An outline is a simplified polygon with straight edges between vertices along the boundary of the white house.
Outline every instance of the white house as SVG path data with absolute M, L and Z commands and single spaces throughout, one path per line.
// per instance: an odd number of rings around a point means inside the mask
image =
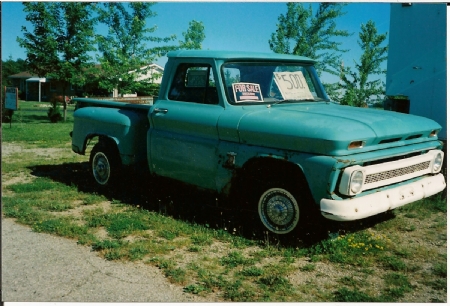
M 152 63 L 152 64 L 145 66 L 141 67 L 139 72 L 136 70 L 130 71 L 127 73 L 131 74 L 135 74 L 135 81 L 140 82 L 148 82 L 156 84 L 161 84 L 163 72 L 164 72 L 164 68 L 156 64 Z M 113 92 L 113 97 L 118 97 L 118 89 L 114 89 Z M 138 95 L 134 94 L 127 94 L 123 96 L 126 97 L 134 97 Z M 146 71 L 143 74 L 142 71 Z

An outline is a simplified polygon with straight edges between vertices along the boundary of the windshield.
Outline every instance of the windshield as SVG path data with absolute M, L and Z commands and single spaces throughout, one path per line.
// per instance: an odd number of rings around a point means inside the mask
M 323 91 L 314 69 L 312 65 L 297 63 L 288 63 L 248 62 L 233 62 L 222 65 L 222 76 L 225 81 L 225 85 L 228 101 L 232 104 L 251 104 L 272 103 L 310 101 L 322 101 L 328 99 Z

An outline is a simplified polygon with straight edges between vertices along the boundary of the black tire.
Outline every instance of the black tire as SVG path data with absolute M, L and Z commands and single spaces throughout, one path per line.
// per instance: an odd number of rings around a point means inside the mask
M 92 175 L 96 183 L 101 186 L 110 186 L 116 182 L 119 175 L 120 170 L 121 166 L 119 154 L 117 149 L 118 148 L 111 144 L 97 143 L 93 148 L 90 155 L 90 167 Z
M 291 168 L 286 168 L 278 167 L 284 171 L 274 171 L 261 168 L 245 177 L 242 186 L 247 186 L 241 192 L 245 199 L 243 204 L 247 211 L 252 212 L 251 220 L 258 222 L 254 228 L 257 237 L 261 233 L 268 232 L 274 234 L 278 237 L 299 237 L 304 235 L 309 229 L 311 222 L 316 223 L 317 219 L 315 217 L 318 211 L 312 197 L 307 183 L 300 172 L 296 172 Z

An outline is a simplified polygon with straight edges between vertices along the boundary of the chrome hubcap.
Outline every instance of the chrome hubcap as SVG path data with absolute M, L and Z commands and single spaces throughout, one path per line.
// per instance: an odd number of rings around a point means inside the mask
M 291 193 L 284 189 L 280 188 L 272 188 L 263 193 L 258 204 L 258 209 L 260 218 L 265 227 L 272 232 L 279 234 L 286 234 L 293 230 L 297 225 L 299 221 L 299 208 L 296 200 Z
M 100 152 L 95 155 L 93 162 L 93 173 L 95 178 L 98 183 L 103 185 L 107 183 L 109 179 L 110 173 L 110 168 L 108 160 L 106 156 L 101 152 Z
M 268 201 L 266 210 L 268 218 L 273 223 L 277 225 L 282 226 L 288 224 L 292 219 L 295 213 L 292 204 L 289 199 L 283 196 L 278 195 L 273 197 Z

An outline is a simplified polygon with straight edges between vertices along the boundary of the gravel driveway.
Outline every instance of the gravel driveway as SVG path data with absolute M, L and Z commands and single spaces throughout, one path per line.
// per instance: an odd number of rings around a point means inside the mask
M 11 219 L 2 219 L 2 301 L 7 302 L 203 302 L 208 301 L 201 297 L 184 293 L 182 287 L 169 284 L 158 268 L 147 266 L 143 264 L 110 262 L 100 258 L 87 247 L 79 245 L 75 241 L 46 234 L 32 232 L 30 228 L 16 223 Z

